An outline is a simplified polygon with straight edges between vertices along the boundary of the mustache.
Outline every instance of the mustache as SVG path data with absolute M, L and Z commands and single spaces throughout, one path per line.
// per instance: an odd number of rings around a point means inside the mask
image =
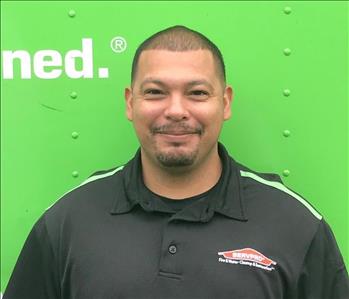
M 157 126 L 153 126 L 151 129 L 151 133 L 154 134 L 169 134 L 173 133 L 190 134 L 197 134 L 201 135 L 202 134 L 204 130 L 203 130 L 202 126 L 191 126 L 185 123 L 176 123 L 172 124 L 166 124 Z

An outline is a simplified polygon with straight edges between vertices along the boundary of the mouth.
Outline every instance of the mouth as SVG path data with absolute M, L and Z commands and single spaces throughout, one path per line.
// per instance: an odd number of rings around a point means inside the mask
M 167 124 L 159 126 L 153 127 L 150 132 L 155 136 L 157 136 L 167 142 L 173 143 L 186 143 L 192 140 L 196 136 L 200 137 L 203 132 L 203 128 L 200 126 L 192 126 L 185 123 L 180 123 L 176 124 Z
M 159 132 L 155 134 L 159 139 L 167 143 L 172 144 L 177 144 L 177 145 L 181 144 L 185 144 L 191 142 L 195 137 L 193 136 L 199 136 L 199 134 L 198 133 L 183 131 L 166 131 L 164 132 Z
M 197 134 L 197 132 L 193 132 L 181 131 L 167 131 L 163 132 L 159 132 L 156 134 L 169 135 L 177 136 L 190 135 Z

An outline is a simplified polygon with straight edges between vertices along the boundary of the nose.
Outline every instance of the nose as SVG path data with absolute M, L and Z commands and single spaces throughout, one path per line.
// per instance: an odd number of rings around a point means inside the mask
M 168 98 L 168 103 L 164 113 L 166 118 L 171 120 L 180 121 L 185 120 L 189 118 L 189 113 L 185 104 L 185 98 L 180 95 L 172 95 L 172 96 Z

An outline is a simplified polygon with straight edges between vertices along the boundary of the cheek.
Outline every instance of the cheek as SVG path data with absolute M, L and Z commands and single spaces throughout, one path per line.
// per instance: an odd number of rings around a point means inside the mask
M 147 130 L 161 117 L 162 113 L 162 108 L 158 105 L 135 105 L 133 111 L 133 122 L 135 127 L 137 131 L 143 131 L 143 132 Z
M 137 103 L 136 102 L 134 106 L 133 113 L 134 117 L 138 118 L 151 117 L 156 114 L 158 110 L 156 105 L 150 103 L 146 103 L 141 100 Z
M 203 107 L 206 109 L 199 109 L 194 113 L 193 114 L 196 119 L 208 129 L 215 130 L 219 130 L 223 121 L 223 107 L 221 107 L 216 105 L 212 105 L 212 107 Z

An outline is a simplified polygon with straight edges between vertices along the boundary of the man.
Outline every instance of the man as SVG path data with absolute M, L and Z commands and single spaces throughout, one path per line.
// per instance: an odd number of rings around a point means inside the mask
M 182 26 L 175 26 L 157 33 L 141 44 L 133 61 L 131 87 L 125 89 L 127 119 L 132 121 L 141 146 L 135 157 L 124 166 L 94 174 L 85 182 L 65 195 L 44 213 L 35 225 L 24 246 L 4 295 L 4 299 L 44 299 L 178 298 L 192 299 L 225 298 L 296 298 L 321 299 L 349 298 L 349 283 L 347 271 L 331 230 L 320 214 L 302 197 L 285 187 L 277 175 L 257 173 L 234 161 L 218 139 L 223 122 L 229 118 L 232 99 L 232 89 L 225 81 L 225 70 L 222 55 L 216 46 L 201 34 Z

